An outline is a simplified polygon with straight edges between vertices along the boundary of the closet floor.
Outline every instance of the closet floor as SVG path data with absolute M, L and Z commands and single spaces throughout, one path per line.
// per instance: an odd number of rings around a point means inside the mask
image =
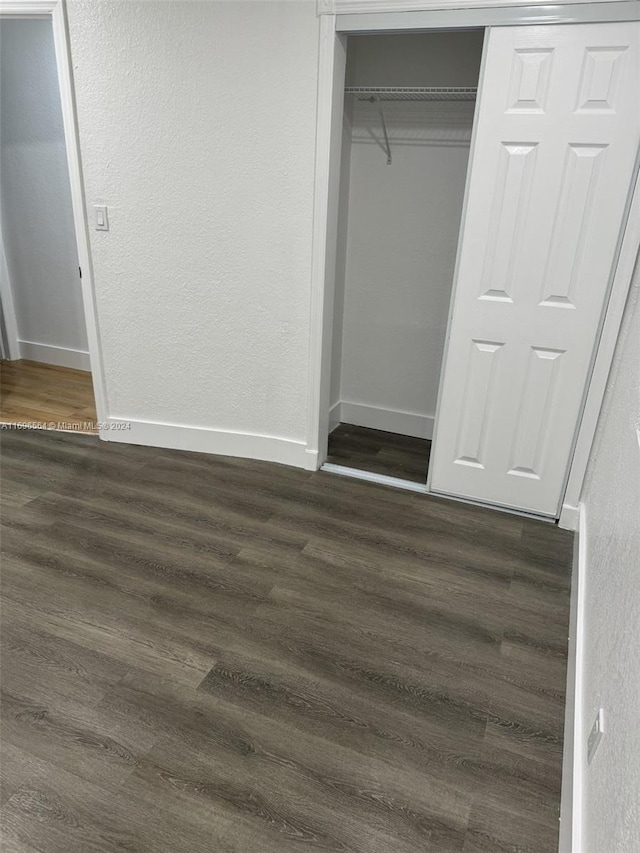
M 341 424 L 329 435 L 328 454 L 327 461 L 339 465 L 416 482 L 426 483 L 431 441 L 347 424 Z
M 557 853 L 573 534 L 542 522 L 344 477 L 261 462 L 105 442 L 71 433 L 7 429 L 2 432 L 2 709 L 0 831 L 7 852 L 72 853 L 432 853 Z
M 27 360 L 0 361 L 0 423 L 43 428 L 69 430 L 97 434 L 97 420 L 91 373 Z

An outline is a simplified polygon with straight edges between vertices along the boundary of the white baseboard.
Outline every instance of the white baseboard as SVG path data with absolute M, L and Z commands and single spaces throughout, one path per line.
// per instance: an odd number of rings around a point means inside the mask
M 585 508 L 582 502 L 578 507 L 572 572 L 565 718 L 559 844 L 559 853 L 582 853 L 581 833 L 582 823 L 582 784 L 584 753 L 584 728 L 582 718 L 584 636 L 584 593 L 587 568 L 587 525 Z
M 558 522 L 560 528 L 572 531 L 577 531 L 579 524 L 579 507 L 568 504 L 563 504 Z
M 332 407 L 330 414 L 330 424 L 337 419 L 337 423 L 345 423 L 429 440 L 433 437 L 434 418 L 430 416 L 345 401 L 341 402 Z
M 58 366 L 90 371 L 90 359 L 89 352 L 73 349 L 20 340 L 18 341 L 20 354 L 20 358 Z
M 333 432 L 340 424 L 341 405 L 340 401 L 331 407 L 329 411 L 329 433 Z
M 305 443 L 273 436 L 225 431 L 184 425 L 115 418 L 111 417 L 106 428 L 100 429 L 100 437 L 105 440 L 139 445 L 263 460 L 316 471 L 318 465 L 318 452 L 308 450 Z

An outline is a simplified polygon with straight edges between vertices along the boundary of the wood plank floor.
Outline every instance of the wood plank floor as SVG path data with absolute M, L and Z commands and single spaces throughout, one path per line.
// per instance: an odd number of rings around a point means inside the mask
M 368 428 L 341 423 L 329 436 L 328 456 L 327 461 L 339 465 L 422 483 L 426 482 L 431 446 L 431 441 Z
M 0 361 L 0 423 L 16 424 L 33 426 L 38 425 L 42 428 L 71 429 L 78 432 L 97 433 L 97 420 L 91 373 L 63 367 L 25 360 Z
M 0 430 L 2 469 L 2 837 L 7 853 L 86 853 L 127 850 L 145 853 L 296 853 L 307 850 L 361 853 L 501 853 L 555 853 L 557 848 L 572 536 L 549 524 L 330 475 L 257 462 L 122 445 L 70 433 Z

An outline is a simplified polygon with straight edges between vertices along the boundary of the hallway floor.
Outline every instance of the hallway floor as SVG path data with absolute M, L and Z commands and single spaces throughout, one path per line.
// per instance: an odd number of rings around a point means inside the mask
M 572 535 L 549 524 L 332 475 L 257 462 L 100 442 L 70 432 L 2 430 L 2 835 L 10 853 L 80 853 L 129 850 L 144 853 L 289 853 L 309 850 L 363 853 L 427 853 L 431 851 L 556 853 L 558 834 Z
M 27 425 L 43 425 L 39 428 L 49 428 L 73 430 L 79 432 L 97 433 L 97 421 L 91 373 L 27 360 L 0 361 L 0 423 Z

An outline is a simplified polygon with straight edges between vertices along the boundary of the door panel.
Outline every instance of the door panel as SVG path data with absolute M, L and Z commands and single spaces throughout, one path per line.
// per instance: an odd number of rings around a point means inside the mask
M 502 344 L 485 341 L 473 340 L 467 362 L 467 373 L 465 383 L 464 406 L 459 425 L 456 456 L 461 464 L 482 468 L 488 435 L 486 428 L 495 398 L 495 381 Z
M 451 321 L 431 467 L 431 490 L 548 515 L 557 513 L 604 305 L 640 138 L 639 57 L 640 23 L 495 28 L 489 31 L 459 253 Z

